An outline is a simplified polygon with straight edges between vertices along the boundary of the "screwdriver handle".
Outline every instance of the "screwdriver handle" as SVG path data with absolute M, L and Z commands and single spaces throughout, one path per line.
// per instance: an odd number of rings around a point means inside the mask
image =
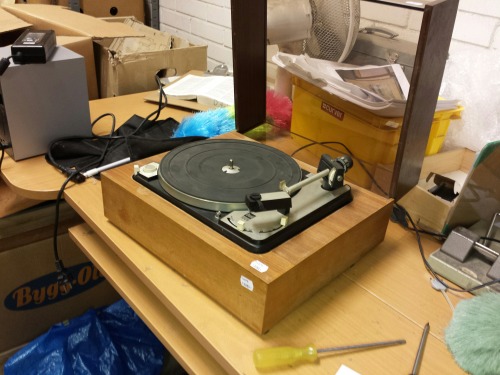
M 257 369 L 264 369 L 289 365 L 292 365 L 298 362 L 303 361 L 313 362 L 317 360 L 318 356 L 316 348 L 313 346 L 309 346 L 301 348 L 285 346 L 283 347 L 276 347 L 260 349 L 255 350 L 253 356 L 254 364 Z

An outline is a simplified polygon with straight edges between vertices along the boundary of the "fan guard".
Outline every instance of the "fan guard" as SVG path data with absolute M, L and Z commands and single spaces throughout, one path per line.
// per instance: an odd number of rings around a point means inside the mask
M 285 50 L 295 54 L 306 54 L 312 57 L 332 61 L 343 62 L 353 48 L 359 28 L 360 14 L 360 0 L 267 0 L 267 36 L 269 44 L 277 44 L 280 50 Z
M 332 61 L 341 62 L 345 60 L 352 49 L 356 40 L 356 36 L 359 30 L 360 12 L 360 7 L 359 0 L 310 0 L 313 20 L 312 24 L 311 37 L 303 41 L 303 49 L 304 53 L 312 57 Z

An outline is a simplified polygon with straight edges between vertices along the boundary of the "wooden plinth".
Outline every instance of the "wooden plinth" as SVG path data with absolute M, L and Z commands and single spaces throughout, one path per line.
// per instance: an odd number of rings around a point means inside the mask
M 290 312 L 328 282 L 352 265 L 363 255 L 383 240 L 393 203 L 367 190 L 352 186 L 354 201 L 265 254 L 254 254 L 247 251 L 133 180 L 133 164 L 124 166 L 102 173 L 102 187 L 105 216 L 115 225 L 219 303 L 257 333 L 265 333 Z M 155 156 L 138 163 L 143 165 L 152 161 L 159 162 L 163 156 Z M 303 169 L 314 171 L 312 167 L 299 163 Z

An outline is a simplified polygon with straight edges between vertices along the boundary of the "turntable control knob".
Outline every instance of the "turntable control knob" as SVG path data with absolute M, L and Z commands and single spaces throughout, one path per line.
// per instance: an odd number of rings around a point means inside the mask
M 156 178 L 158 171 L 159 164 L 155 162 L 153 162 L 142 166 L 139 170 L 139 174 L 143 176 L 145 178 L 149 180 L 155 178 Z
M 148 173 L 155 173 L 157 170 L 157 166 L 154 164 L 148 164 L 143 167 L 143 172 Z

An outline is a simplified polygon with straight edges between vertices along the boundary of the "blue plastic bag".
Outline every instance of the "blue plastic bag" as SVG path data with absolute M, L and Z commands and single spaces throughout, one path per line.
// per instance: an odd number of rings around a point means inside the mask
M 8 360 L 5 365 L 4 370 L 5 375 L 85 375 L 123 375 L 127 374 L 142 375 L 160 375 L 166 350 L 149 329 L 123 299 L 106 308 L 99 310 L 90 310 L 86 313 L 65 323 L 56 324 L 45 334 L 39 337 L 27 345 Z

